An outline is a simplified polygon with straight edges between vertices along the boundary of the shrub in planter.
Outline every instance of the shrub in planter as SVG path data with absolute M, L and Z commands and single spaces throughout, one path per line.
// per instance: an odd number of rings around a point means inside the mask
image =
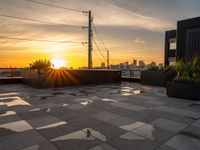
M 167 94 L 168 96 L 184 98 L 192 99 L 196 99 L 200 100 L 200 93 L 199 95 L 200 87 L 200 58 L 195 58 L 193 61 L 185 62 L 180 61 L 176 63 L 173 67 L 176 72 L 177 72 L 177 76 L 174 78 L 173 83 L 168 83 L 167 86 Z

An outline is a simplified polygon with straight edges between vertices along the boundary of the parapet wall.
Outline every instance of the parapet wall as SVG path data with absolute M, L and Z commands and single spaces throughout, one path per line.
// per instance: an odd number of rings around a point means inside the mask
M 116 83 L 121 81 L 121 71 L 115 70 L 68 70 L 62 69 L 56 70 L 52 69 L 44 70 L 30 69 L 26 69 L 28 70 L 24 70 L 23 76 L 25 85 L 26 84 L 37 88 L 47 88 L 62 87 L 67 86 L 86 85 L 95 84 L 112 83 Z

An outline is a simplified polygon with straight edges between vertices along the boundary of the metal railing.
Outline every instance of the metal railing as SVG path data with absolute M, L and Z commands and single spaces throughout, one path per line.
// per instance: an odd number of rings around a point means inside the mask
M 0 78 L 11 78 L 22 77 L 22 75 L 23 69 L 17 68 L 0 68 Z
M 122 78 L 127 78 L 140 79 L 141 76 L 141 72 L 146 69 L 133 69 L 135 70 L 131 69 L 133 70 L 122 70 L 121 72 Z

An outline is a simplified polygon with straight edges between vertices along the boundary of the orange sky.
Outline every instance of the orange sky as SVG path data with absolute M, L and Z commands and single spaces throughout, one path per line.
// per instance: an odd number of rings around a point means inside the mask
M 72 25 L 87 26 L 88 22 L 88 16 L 80 12 L 76 12 L 49 7 L 23 0 L 18 1 L 10 0 L 4 0 L 0 2 L 0 15 L 1 21 L 0 28 L 0 67 L 28 67 L 31 62 L 37 59 L 62 59 L 68 61 L 68 67 L 75 67 L 73 68 L 87 66 L 87 45 L 82 45 L 81 42 L 86 42 L 87 42 L 87 30 L 80 27 L 69 27 L 68 24 Z M 191 0 L 189 4 L 186 2 L 182 3 L 177 2 L 172 5 L 168 6 L 169 3 L 165 1 L 160 1 L 150 2 L 155 5 L 150 5 L 148 1 L 128 0 L 100 0 L 102 1 L 80 0 L 61 0 L 57 1 L 51 1 L 51 4 L 83 10 L 91 10 L 94 18 L 94 23 L 98 30 L 101 37 L 110 53 L 111 58 L 109 63 L 115 64 L 127 61 L 132 62 L 133 58 L 139 60 L 144 60 L 147 64 L 153 61 L 157 63 L 163 63 L 164 55 L 164 34 L 166 30 L 172 29 L 176 28 L 176 21 L 182 19 L 195 16 L 200 13 L 198 7 L 195 7 L 199 1 Z M 93 45 L 94 49 L 93 54 L 93 62 L 94 66 L 99 66 L 103 62 L 107 61 L 103 58 L 95 45 Z M 81 43 L 61 43 L 31 41 L 26 41 L 11 39 L 1 38 L 2 36 L 6 37 L 36 39 L 43 40 L 80 42 Z M 35 20 L 42 21 L 41 23 L 10 18 L 1 16 L 1 14 Z M 106 57 L 106 53 L 95 33 L 94 38 L 102 51 L 104 57 Z M 43 0 L 44 3 L 50 3 L 50 0 Z M 184 11 L 181 12 L 182 8 L 188 12 Z

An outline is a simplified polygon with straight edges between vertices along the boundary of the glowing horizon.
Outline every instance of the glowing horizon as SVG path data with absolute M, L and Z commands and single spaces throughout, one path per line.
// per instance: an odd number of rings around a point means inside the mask
M 142 60 L 146 63 L 149 63 L 153 61 L 157 63 L 163 63 L 164 55 L 164 32 L 167 30 L 176 28 L 176 21 L 192 17 L 195 17 L 200 14 L 200 11 L 198 7 L 200 3 L 198 0 L 192 0 L 189 2 L 182 0 L 175 2 L 158 1 L 154 0 L 150 1 L 142 0 L 141 1 L 135 0 L 105 0 L 99 1 L 83 0 L 69 0 L 67 1 L 62 0 L 58 1 L 51 1 L 51 3 L 60 6 L 64 6 L 81 10 L 91 10 L 94 17 L 94 22 L 106 46 L 110 51 L 111 58 L 110 60 L 110 64 L 116 64 L 128 61 L 128 62 L 132 62 L 133 59 Z M 86 45 L 80 42 L 87 42 L 87 29 L 64 26 L 70 24 L 74 25 L 87 26 L 88 17 L 79 12 L 72 12 L 60 9 L 54 9 L 50 7 L 32 3 L 24 0 L 17 1 L 9 0 L 0 1 L 1 14 L 25 18 L 47 22 L 55 22 L 61 24 L 59 25 L 44 23 L 38 23 L 29 21 L 25 21 L 17 19 L 8 18 L 1 16 L 0 32 L 0 36 L 22 38 L 47 40 L 52 41 L 71 41 L 76 43 L 62 43 L 51 42 L 29 41 L 13 39 L 0 38 L 0 67 L 28 67 L 31 62 L 37 59 L 53 59 L 57 57 L 68 62 L 68 67 L 78 68 L 79 67 L 87 67 L 87 57 L 88 53 Z M 106 62 L 94 44 L 93 61 L 93 66 L 100 66 L 102 62 Z M 103 49 L 95 34 L 94 37 L 100 48 Z M 48 0 L 43 0 L 41 2 L 50 3 Z M 102 50 L 105 57 L 106 55 L 106 51 Z

